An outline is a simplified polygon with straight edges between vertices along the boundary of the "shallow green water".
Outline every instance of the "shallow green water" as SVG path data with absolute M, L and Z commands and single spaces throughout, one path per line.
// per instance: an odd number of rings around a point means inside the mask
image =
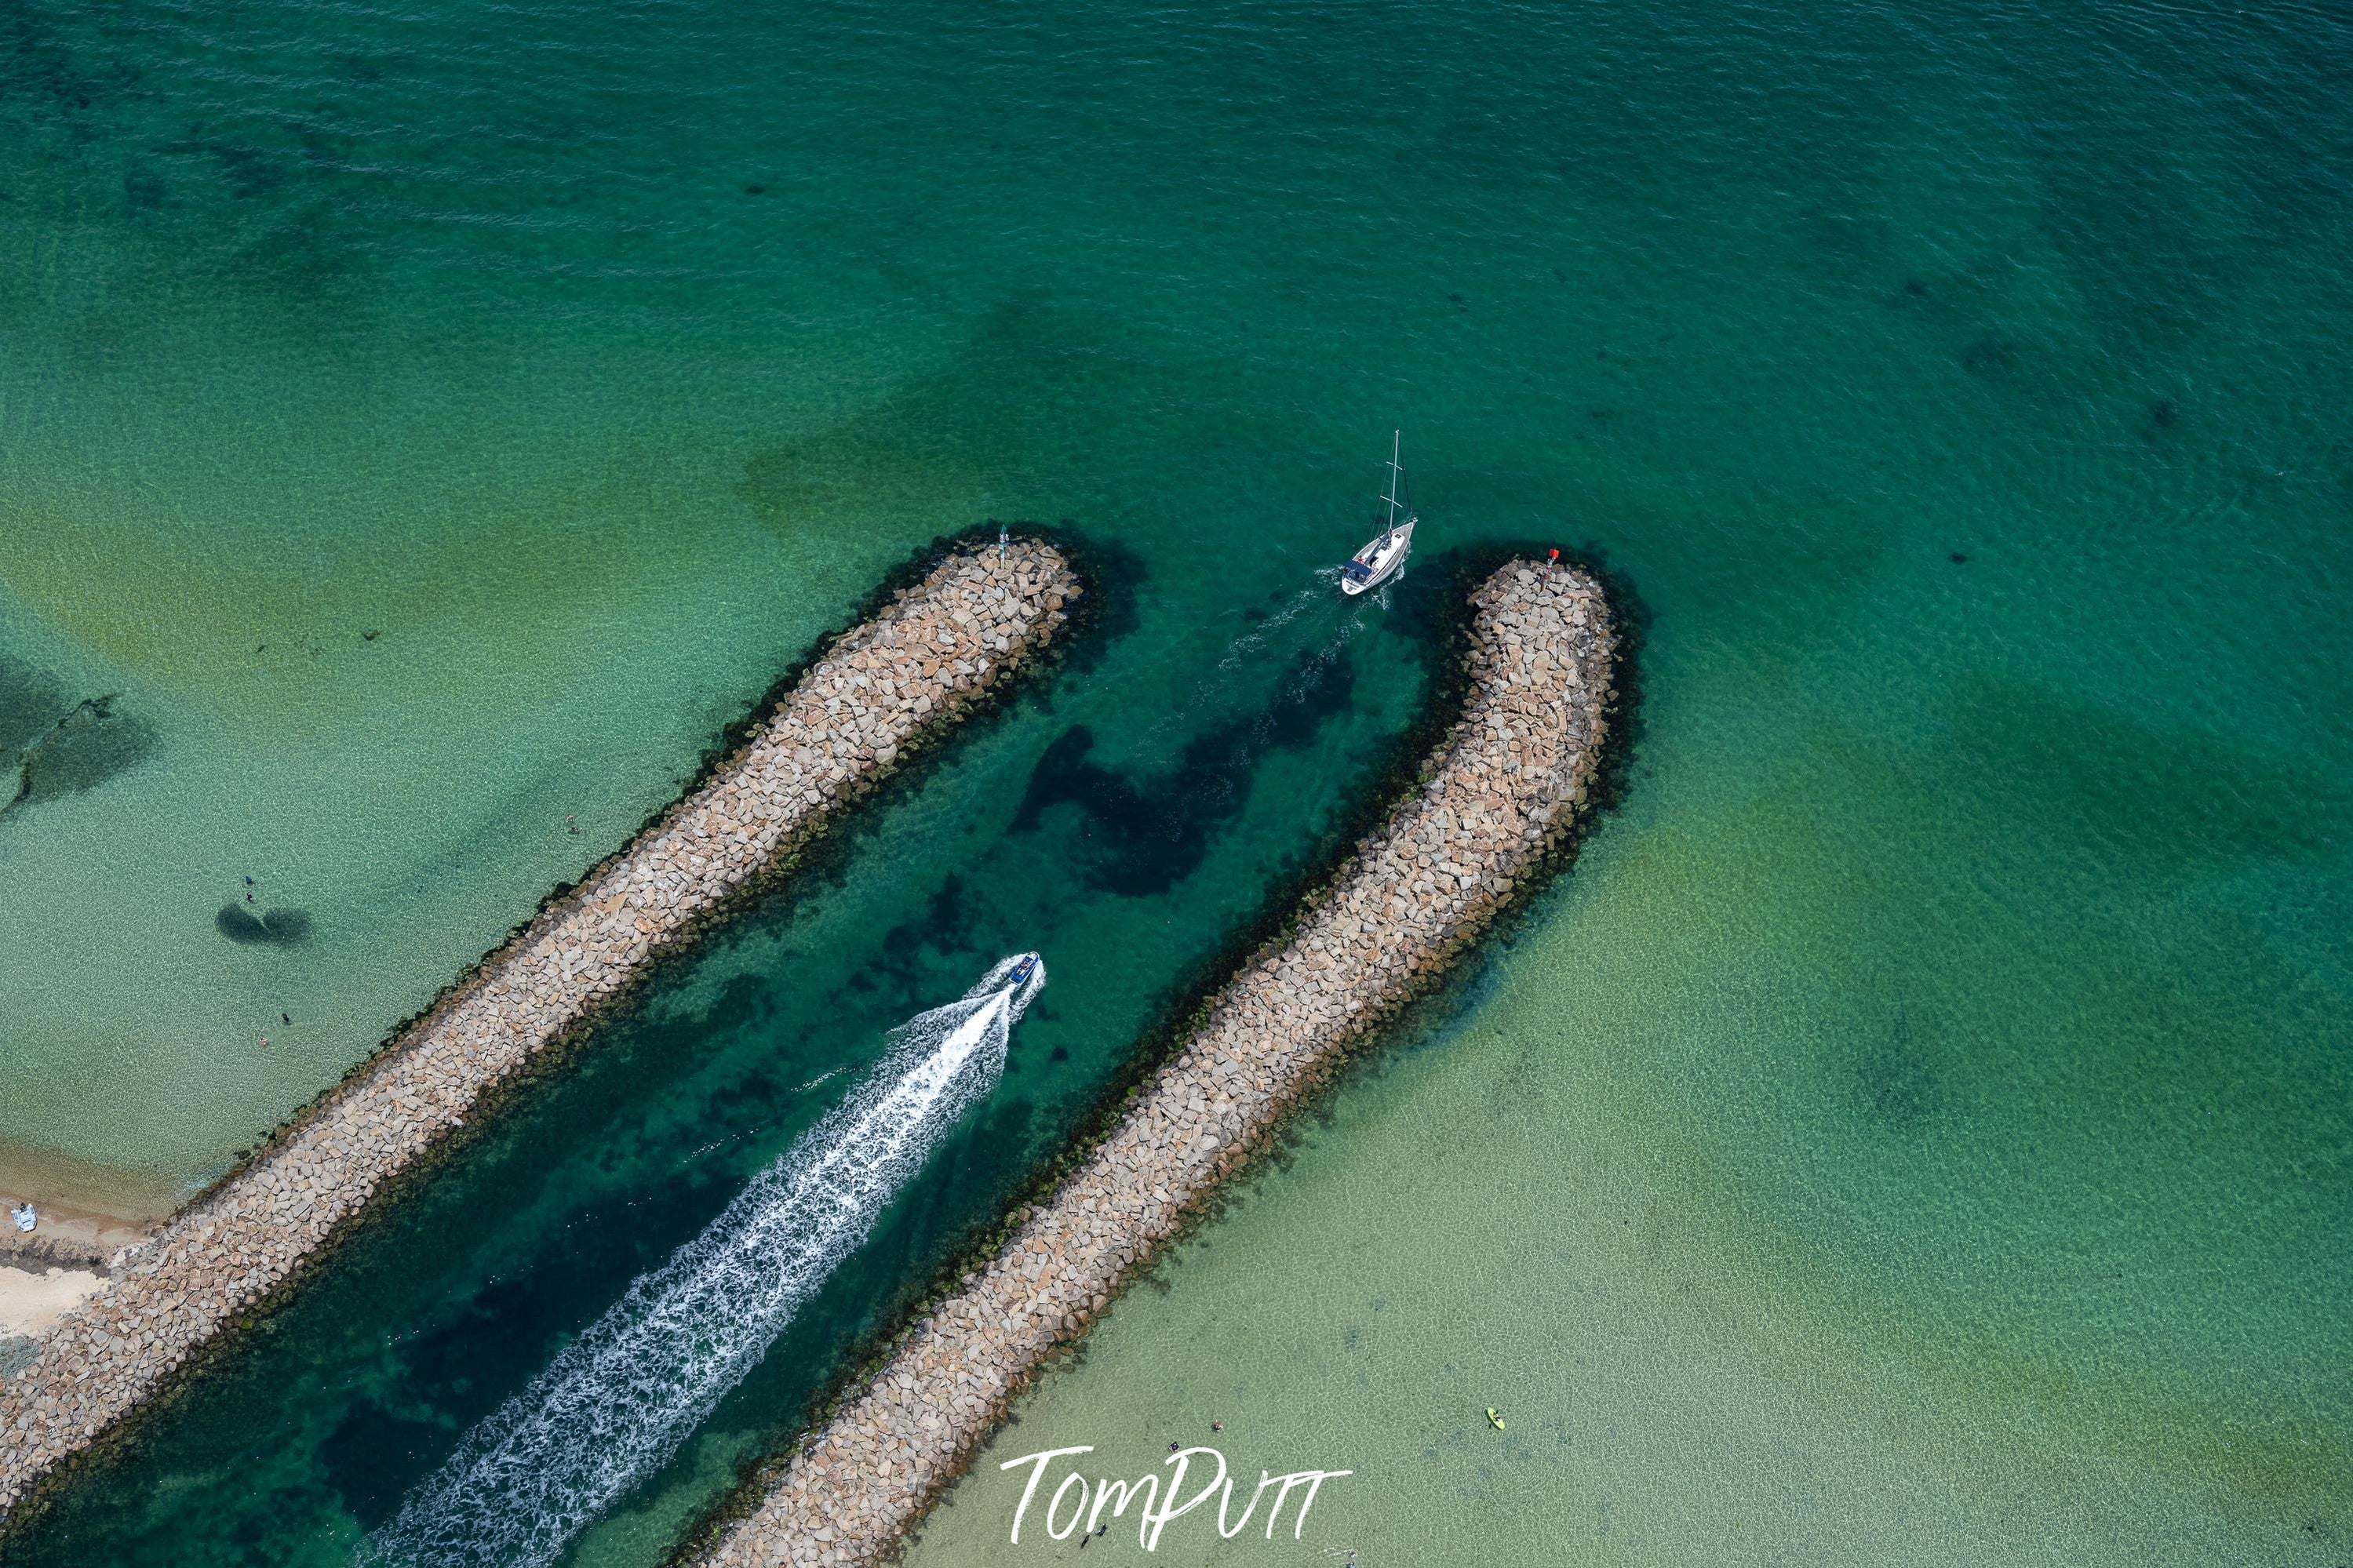
M 1058 983 L 1018 1051 L 1071 1056 L 1015 1075 L 974 1126 L 979 1165 L 944 1164 L 669 1479 L 583 1553 L 638 1563 L 857 1323 L 989 1194 L 1351 786 L 1347 766 L 1410 700 L 1406 626 L 1348 645 L 1349 701 L 1308 738 L 1188 777 L 1176 764 L 1340 626 L 1305 624 L 1219 675 L 1234 640 L 1354 542 L 1385 432 L 1402 424 L 1431 539 L 1557 534 L 1603 546 L 1651 615 L 1632 798 L 1446 1032 L 1341 1101 L 1335 1123 L 1016 1432 L 1157 1450 L 1210 1394 L 1320 1463 L 1365 1470 L 1310 1526 L 1385 1560 L 2336 1560 L 2349 1532 L 2348 1418 L 2345 622 L 2353 37 L 2331 11 L 1407 8 L 961 13 L 640 6 L 392 12 L 319 5 L 16 12 L 1 79 L 0 723 L 35 736 L 82 698 L 121 693 L 37 796 L 0 813 L 6 1047 L 0 1139 L 132 1167 L 150 1190 L 202 1180 L 672 791 L 714 729 L 917 540 L 991 514 L 1060 518 L 1150 555 L 1134 630 L 880 815 L 835 889 L 744 930 L 353 1257 L 130 1470 L 95 1483 L 43 1561 L 332 1556 L 479 1414 L 821 1106 L 802 1085 L 1015 944 L 1043 944 Z M 1127 883 L 1070 805 L 1008 830 L 1046 749 L 1081 716 L 1155 802 L 1243 789 L 1188 875 Z M 215 925 L 249 873 L 305 940 L 237 943 Z M 751 1137 L 713 1165 L 679 1164 L 731 1096 Z M 933 1535 L 1002 1540 L 995 1502 L 967 1497 Z M 1482 1455 L 1479 1406 L 1525 1401 L 1508 1445 Z M 660 1222 L 624 1225 L 626 1194 L 652 1184 Z M 951 868 L 981 916 L 933 902 Z

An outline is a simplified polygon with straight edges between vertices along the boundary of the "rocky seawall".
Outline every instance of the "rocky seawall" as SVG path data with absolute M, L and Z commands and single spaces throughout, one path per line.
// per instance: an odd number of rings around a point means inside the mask
M 1007 548 L 958 548 L 868 620 L 837 639 L 704 782 L 522 931 L 364 1068 L 308 1110 L 244 1167 L 115 1261 L 108 1280 L 41 1338 L 38 1353 L 0 1382 L 0 1522 L 44 1477 L 153 1394 L 206 1342 L 275 1290 L 388 1180 L 462 1121 L 478 1098 L 578 1024 L 748 880 L 786 862 L 837 807 L 877 784 L 909 750 L 955 721 L 985 689 L 1040 651 L 1068 618 L 1063 605 L 1081 592 L 1069 561 L 1050 544 L 1025 538 Z
M 711 1568 L 821 1568 L 869 1563 L 889 1552 L 965 1465 L 1046 1357 L 1078 1337 L 1217 1185 L 1241 1166 L 1354 1039 L 1416 995 L 1536 871 L 1580 814 L 1603 752 L 1617 643 L 1599 586 L 1582 573 L 1514 562 L 1486 578 L 1473 595 L 1465 710 L 1430 758 L 1421 786 L 1366 839 L 1281 943 L 1254 954 L 1208 1005 L 1186 1043 L 1144 1088 L 1121 1122 L 987 1263 L 904 1337 L 886 1362 L 774 1475 L 767 1496 L 701 1556 Z

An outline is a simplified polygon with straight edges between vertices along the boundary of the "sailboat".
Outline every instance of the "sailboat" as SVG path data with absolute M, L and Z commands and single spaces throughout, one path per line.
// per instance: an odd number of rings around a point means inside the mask
M 1361 595 L 1391 577 L 1401 568 L 1409 552 L 1417 519 L 1408 507 L 1401 523 L 1398 519 L 1399 505 L 1401 432 L 1393 432 L 1390 487 L 1383 498 L 1388 510 L 1385 530 L 1358 552 L 1342 569 L 1341 587 L 1345 595 Z

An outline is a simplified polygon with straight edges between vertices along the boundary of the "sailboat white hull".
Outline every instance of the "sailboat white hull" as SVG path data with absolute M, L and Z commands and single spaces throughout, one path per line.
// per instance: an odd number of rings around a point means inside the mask
M 1355 596 L 1368 592 L 1393 577 L 1400 569 L 1409 554 L 1417 519 L 1409 506 L 1405 506 L 1403 522 L 1398 521 L 1403 470 L 1398 459 L 1401 452 L 1401 432 L 1393 432 L 1389 489 L 1382 498 L 1387 510 L 1386 529 L 1343 566 L 1339 582 L 1345 595 Z
M 1367 592 L 1391 578 L 1402 566 L 1409 551 L 1416 520 L 1409 519 L 1366 544 L 1343 571 L 1340 585 L 1344 594 L 1352 596 Z

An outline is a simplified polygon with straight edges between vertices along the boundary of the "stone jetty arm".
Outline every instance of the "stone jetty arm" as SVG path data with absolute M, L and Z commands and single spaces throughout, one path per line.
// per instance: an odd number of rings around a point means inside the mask
M 1063 605 L 1080 591 L 1068 560 L 1049 543 L 1023 539 L 1006 551 L 959 549 L 870 619 L 836 640 L 730 758 L 571 895 L 552 905 L 363 1070 L 320 1100 L 250 1163 L 119 1260 L 108 1281 L 44 1339 L 38 1357 L 0 1384 L 0 1521 L 39 1479 L 146 1398 L 214 1334 L 274 1290 L 384 1184 L 463 1119 L 480 1093 L 519 1069 L 747 880 L 793 854 L 834 807 L 876 783 L 909 746 L 953 721 L 983 689 L 1038 651 L 1067 619 Z
M 1603 745 L 1617 643 L 1599 587 L 1582 574 L 1514 563 L 1488 577 L 1474 594 L 1469 694 L 1462 717 L 1430 759 L 1424 784 L 1356 853 L 1281 946 L 1257 953 L 1209 1004 L 1198 1028 L 1143 1089 L 1119 1125 L 987 1264 L 909 1334 L 881 1369 L 780 1471 L 767 1497 L 702 1556 L 711 1568 L 820 1568 L 865 1563 L 889 1553 L 965 1465 L 1043 1360 L 1082 1332 L 1113 1293 L 1177 1232 L 1200 1198 L 1240 1167 L 1349 1042 L 1416 994 L 1537 868 L 1583 806 Z

